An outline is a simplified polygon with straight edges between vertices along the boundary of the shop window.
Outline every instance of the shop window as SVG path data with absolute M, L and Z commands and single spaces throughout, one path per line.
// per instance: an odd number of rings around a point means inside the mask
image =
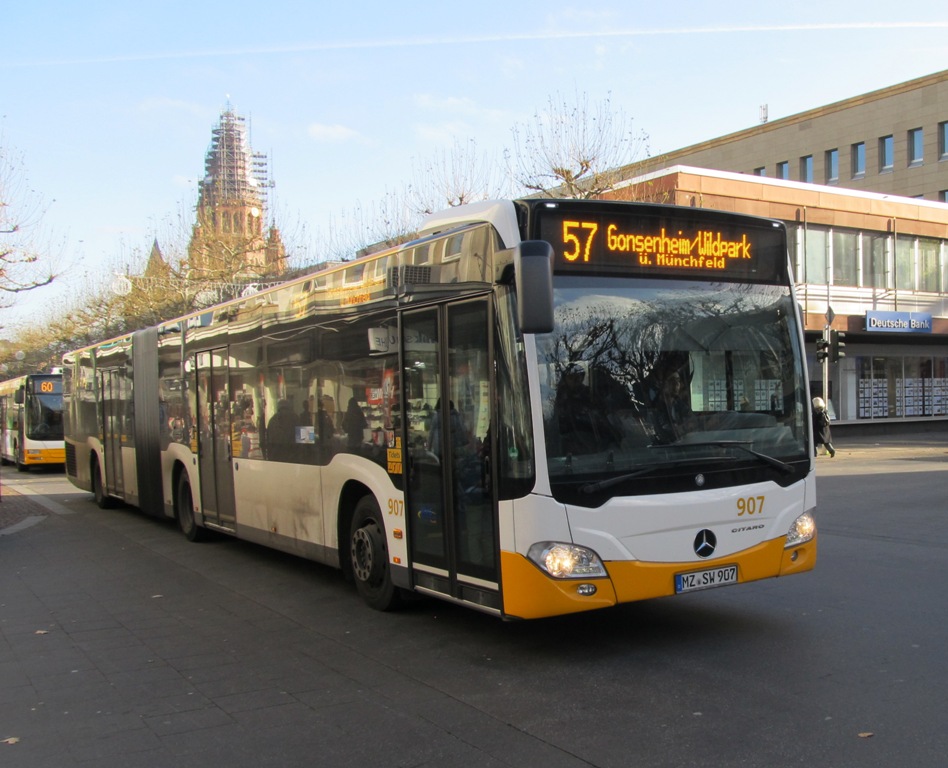
M 856 373 L 857 419 L 915 418 L 948 415 L 948 358 L 921 356 L 868 356 L 856 358 Z

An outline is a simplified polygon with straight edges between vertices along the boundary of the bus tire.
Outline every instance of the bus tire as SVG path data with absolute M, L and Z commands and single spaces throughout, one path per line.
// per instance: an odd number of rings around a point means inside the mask
M 194 512 L 193 497 L 190 482 L 186 473 L 182 472 L 177 484 L 176 493 L 176 515 L 179 528 L 188 540 L 192 542 L 197 542 L 205 539 L 205 529 L 198 525 Z
M 382 611 L 389 611 L 401 606 L 401 592 L 392 582 L 384 527 L 379 507 L 373 496 L 365 495 L 357 502 L 352 519 L 349 538 L 350 564 L 357 590 L 364 601 L 372 608 Z
M 112 507 L 113 503 L 111 498 L 105 491 L 102 479 L 101 469 L 97 459 L 93 461 L 92 470 L 92 489 L 96 504 L 99 508 L 104 510 Z

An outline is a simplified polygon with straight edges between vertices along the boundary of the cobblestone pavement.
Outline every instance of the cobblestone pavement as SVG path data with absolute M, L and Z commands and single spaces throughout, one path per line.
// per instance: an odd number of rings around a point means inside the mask
M 12 529 L 35 517 L 44 517 L 49 514 L 48 510 L 28 497 L 6 486 L 0 486 L 0 533 L 5 530 Z

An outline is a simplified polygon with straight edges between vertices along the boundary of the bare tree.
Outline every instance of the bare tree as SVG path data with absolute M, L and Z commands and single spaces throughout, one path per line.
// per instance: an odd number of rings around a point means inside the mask
M 515 182 L 530 193 L 569 198 L 596 198 L 613 189 L 623 178 L 620 169 L 648 155 L 647 134 L 634 129 L 631 118 L 626 117 L 623 111 L 614 109 L 609 96 L 591 106 L 587 94 L 578 94 L 572 103 L 558 95 L 549 97 L 546 111 L 536 111 L 532 121 L 512 128 L 513 148 L 505 153 L 508 171 Z
M 497 163 L 478 154 L 476 142 L 472 138 L 465 141 L 455 138 L 450 151 L 443 148 L 432 157 L 420 162 L 413 162 L 412 180 L 407 189 L 408 203 L 416 213 L 424 215 L 473 202 L 504 197 L 508 185 Z
M 0 295 L 0 308 L 10 305 L 17 294 L 50 284 L 56 277 L 52 264 L 52 249 L 49 242 L 43 242 L 39 225 L 47 209 L 34 190 L 30 189 L 21 157 L 12 155 L 2 144 L 2 135 L 0 135 Z
M 397 245 L 412 239 L 422 218 L 409 204 L 407 194 L 387 191 L 380 200 L 367 205 L 357 202 L 354 207 L 343 211 L 340 215 L 331 217 L 326 228 L 316 232 L 317 243 L 313 250 L 320 265 L 347 261 L 357 256 Z

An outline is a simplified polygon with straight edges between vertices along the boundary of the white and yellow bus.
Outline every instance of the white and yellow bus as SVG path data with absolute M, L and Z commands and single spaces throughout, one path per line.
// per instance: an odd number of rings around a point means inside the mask
M 0 457 L 4 463 L 13 463 L 22 472 L 33 466 L 50 465 L 63 465 L 65 457 L 63 434 L 62 397 L 62 376 L 59 372 L 26 374 L 0 383 Z
M 431 216 L 412 242 L 64 356 L 67 474 L 77 487 L 93 492 L 101 507 L 117 499 L 177 521 L 189 540 L 218 531 L 341 568 L 371 606 L 390 610 L 408 591 L 431 595 L 507 618 L 545 617 L 808 571 L 816 561 L 814 465 L 801 322 L 790 277 L 785 230 L 779 222 L 707 210 L 616 202 L 532 199 L 474 204 Z

